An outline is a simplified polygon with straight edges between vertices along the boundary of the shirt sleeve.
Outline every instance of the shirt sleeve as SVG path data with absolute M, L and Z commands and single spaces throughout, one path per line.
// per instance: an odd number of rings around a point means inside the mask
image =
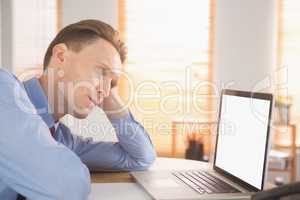
M 131 113 L 120 119 L 110 120 L 117 134 L 118 142 L 96 142 L 91 138 L 84 138 L 71 134 L 70 130 L 63 125 L 62 135 L 62 142 L 74 150 L 74 151 L 88 167 L 91 171 L 120 171 L 143 170 L 147 169 L 154 161 L 157 156 L 149 136 L 142 125 L 137 122 Z
M 0 128 L 0 173 L 1 181 L 7 185 L 8 187 L 32 200 L 51 200 L 55 199 L 66 200 L 86 200 L 90 191 L 90 176 L 87 168 L 75 154 L 63 145 L 55 141 L 51 136 L 47 126 L 36 112 L 28 97 L 22 84 L 11 76 L 0 71 Z

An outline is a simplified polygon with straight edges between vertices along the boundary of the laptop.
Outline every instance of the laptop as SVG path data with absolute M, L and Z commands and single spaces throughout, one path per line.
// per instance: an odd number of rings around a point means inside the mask
M 268 93 L 256 93 L 243 91 L 224 89 L 221 94 L 219 113 L 216 136 L 214 156 L 212 167 L 206 169 L 192 170 L 187 169 L 183 171 L 151 171 L 131 172 L 131 174 L 138 183 L 155 199 L 167 200 L 168 199 L 249 199 L 252 194 L 258 191 L 263 190 L 266 176 L 267 162 L 267 155 L 269 147 L 269 137 L 271 117 L 271 113 L 273 105 L 273 95 Z

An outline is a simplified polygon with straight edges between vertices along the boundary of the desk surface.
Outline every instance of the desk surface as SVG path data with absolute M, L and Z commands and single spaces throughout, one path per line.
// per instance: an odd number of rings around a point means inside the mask
M 153 171 L 154 170 L 177 170 L 198 169 L 205 169 L 209 168 L 209 164 L 205 162 L 196 161 L 192 160 L 179 159 L 171 158 L 157 158 L 155 162 L 150 168 L 149 170 Z M 122 182 L 129 183 L 133 183 L 134 179 L 129 175 L 129 172 L 103 172 L 99 173 L 92 173 L 91 177 L 92 181 L 92 183 L 118 183 Z

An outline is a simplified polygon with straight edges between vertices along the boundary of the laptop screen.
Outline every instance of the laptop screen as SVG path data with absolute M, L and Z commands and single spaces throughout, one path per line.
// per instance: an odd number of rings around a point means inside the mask
M 270 114 L 270 110 L 272 106 L 272 96 L 267 96 L 267 98 L 250 96 L 254 94 L 249 95 L 245 92 L 243 95 L 231 94 L 228 92 L 223 92 L 221 102 L 219 118 L 219 123 L 216 147 L 214 166 L 220 169 L 230 175 L 253 187 L 258 190 L 261 190 L 263 186 L 264 172 L 267 149 L 268 136 L 269 128 L 268 129 Z

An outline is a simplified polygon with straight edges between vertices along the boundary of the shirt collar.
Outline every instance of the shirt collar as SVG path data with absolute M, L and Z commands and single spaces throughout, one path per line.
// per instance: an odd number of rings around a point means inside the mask
M 33 78 L 23 83 L 27 94 L 31 102 L 35 107 L 38 113 L 49 128 L 53 127 L 55 124 L 54 120 L 47 97 L 44 92 L 37 78 Z

